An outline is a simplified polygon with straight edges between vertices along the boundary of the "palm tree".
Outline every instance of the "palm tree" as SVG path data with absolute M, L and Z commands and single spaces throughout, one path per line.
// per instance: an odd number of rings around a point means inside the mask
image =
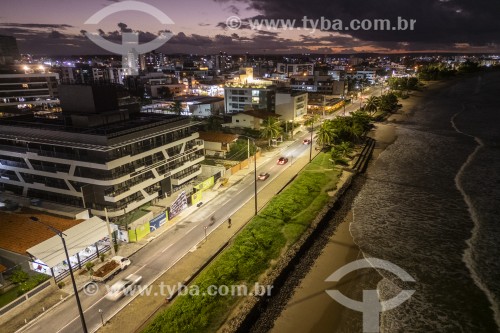
M 340 152 L 343 158 L 344 157 L 349 157 L 349 154 L 352 152 L 353 148 L 351 143 L 347 141 L 343 141 L 338 145 L 336 146 L 336 150 Z
M 367 100 L 364 109 L 367 111 L 372 115 L 378 110 L 379 106 L 380 100 L 378 97 L 374 96 L 370 96 Z
M 180 115 L 181 115 L 182 111 L 182 106 L 181 101 L 177 100 L 176 102 L 175 100 L 173 107 L 172 105 L 172 110 L 175 114 Z
M 329 121 L 325 121 L 320 127 L 317 133 L 317 138 L 316 142 L 323 147 L 332 145 L 334 142 L 337 136 Z
M 260 134 L 262 138 L 266 138 L 269 142 L 269 146 L 271 146 L 271 139 L 277 137 L 281 134 L 282 130 L 280 123 L 280 121 L 275 117 L 269 117 L 263 121 L 262 126 L 261 124 Z

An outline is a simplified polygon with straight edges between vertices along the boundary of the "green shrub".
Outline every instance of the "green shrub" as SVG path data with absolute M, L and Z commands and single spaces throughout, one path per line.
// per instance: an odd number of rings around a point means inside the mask
M 29 277 L 28 273 L 24 272 L 20 267 L 17 267 L 13 272 L 10 277 L 10 281 L 16 284 L 22 283 L 27 281 L 29 278 Z
M 95 264 L 92 262 L 90 261 L 86 263 L 85 266 L 86 270 L 89 271 L 93 268 Z
M 19 296 L 33 289 L 43 282 L 50 278 L 49 276 L 42 274 L 36 274 L 32 276 L 27 280 L 19 285 L 18 293 L 18 297 Z

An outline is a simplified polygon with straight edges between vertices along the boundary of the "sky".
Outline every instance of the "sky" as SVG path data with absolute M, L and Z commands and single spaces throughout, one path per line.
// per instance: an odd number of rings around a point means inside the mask
M 274 54 L 319 53 L 323 54 L 368 52 L 387 53 L 418 52 L 455 52 L 500 53 L 500 1 L 495 0 L 282 0 L 146 0 L 142 2 L 152 5 L 170 18 L 173 24 L 163 24 L 156 18 L 146 13 L 128 10 L 114 13 L 103 18 L 96 24 L 84 24 L 90 17 L 108 6 L 118 4 L 121 0 L 15 0 L 8 3 L 4 0 L 0 7 L 0 34 L 16 36 L 20 52 L 38 55 L 80 55 L 109 53 L 91 42 L 83 33 L 97 33 L 111 42 L 121 44 L 121 32 L 138 32 L 141 42 L 152 40 L 163 32 L 171 33 L 172 37 L 158 49 L 166 53 L 210 54 L 222 51 L 232 54 Z M 377 20 L 387 20 L 391 25 L 388 30 L 374 29 Z M 284 27 L 280 20 L 287 20 L 292 26 Z M 413 22 L 413 29 L 409 30 L 409 22 Z

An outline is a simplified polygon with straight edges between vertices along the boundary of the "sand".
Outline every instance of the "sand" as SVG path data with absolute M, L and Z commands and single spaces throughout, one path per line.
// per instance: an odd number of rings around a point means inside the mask
M 338 227 L 335 233 L 331 236 L 327 246 L 323 249 L 322 253 L 316 260 L 310 271 L 301 282 L 286 305 L 280 316 L 275 322 L 271 332 L 275 333 L 288 332 L 312 332 L 316 333 L 347 332 L 362 332 L 362 314 L 349 309 L 341 305 L 331 298 L 325 291 L 334 289 L 338 290 L 348 297 L 357 300 L 362 300 L 362 289 L 376 289 L 376 285 L 381 278 L 374 270 L 360 270 L 347 275 L 338 282 L 325 282 L 325 279 L 339 268 L 353 261 L 363 258 L 362 252 L 354 242 L 349 230 L 349 226 L 352 220 L 352 212 L 349 212 L 344 220 Z M 376 159 L 383 151 L 387 147 L 397 139 L 397 123 L 403 121 L 410 115 L 412 110 L 421 99 L 424 93 L 418 91 L 413 97 L 400 102 L 403 106 L 401 110 L 391 116 L 383 123 L 377 123 L 369 136 L 376 140 L 375 149 L 367 171 L 369 175 L 371 164 L 376 163 Z

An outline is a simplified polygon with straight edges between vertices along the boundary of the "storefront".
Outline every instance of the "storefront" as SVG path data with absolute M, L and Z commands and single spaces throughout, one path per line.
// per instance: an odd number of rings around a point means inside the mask
M 112 245 L 108 233 L 106 222 L 95 216 L 63 232 L 70 260 L 70 264 L 67 261 L 62 242 L 60 237 L 56 235 L 41 243 L 28 249 L 27 252 L 31 257 L 30 266 L 34 271 L 52 276 L 57 281 L 58 281 L 69 275 L 69 264 L 75 270 L 84 267 L 85 263 L 99 257 L 103 253 L 107 252 Z M 117 228 L 113 226 L 112 231 Z

